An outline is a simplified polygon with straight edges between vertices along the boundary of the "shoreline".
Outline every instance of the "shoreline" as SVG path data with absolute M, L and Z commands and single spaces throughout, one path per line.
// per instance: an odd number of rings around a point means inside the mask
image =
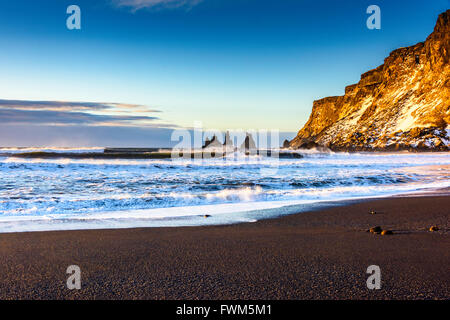
M 383 199 L 409 197 L 450 196 L 450 187 L 432 187 L 406 192 L 398 192 L 392 194 L 364 196 L 329 200 L 308 200 L 302 203 L 293 203 L 296 201 L 269 201 L 242 203 L 227 203 L 193 206 L 127 210 L 121 211 L 101 212 L 98 219 L 105 225 L 114 225 L 114 227 L 101 226 L 95 227 L 96 219 L 90 216 L 91 222 L 83 226 L 85 219 L 73 219 L 68 217 L 52 219 L 48 223 L 69 223 L 61 228 L 51 228 L 41 225 L 42 229 L 13 231 L 6 231 L 0 228 L 0 234 L 38 232 L 116 230 L 158 228 L 210 227 L 215 226 L 228 226 L 251 223 L 267 220 L 279 219 L 287 216 L 329 209 L 335 207 L 343 207 L 364 202 Z M 168 217 L 137 217 L 137 215 L 166 210 L 175 211 L 190 211 L 190 214 L 182 215 L 175 215 Z M 14 215 L 13 219 L 5 220 L 0 219 L 0 223 L 16 223 L 29 224 L 32 228 L 35 224 L 47 221 L 46 217 L 24 220 Z M 221 208 L 234 208 L 234 206 L 243 204 L 252 205 L 252 210 L 241 208 L 241 212 L 234 210 L 217 214 L 209 211 Z M 131 214 L 133 218 L 114 217 L 106 218 L 100 216 L 106 214 L 122 214 L 124 213 Z M 236 213 L 245 213 L 247 217 L 231 218 L 227 216 Z M 208 219 L 206 223 L 200 223 L 201 220 Z M 264 204 L 262 208 L 257 208 L 260 204 Z M 192 214 L 193 210 L 197 214 Z M 66 222 L 72 219 L 72 222 Z
M 253 223 L 211 226 L 81 230 L 8 233 L 0 234 L 0 299 L 448 299 L 450 295 L 450 276 L 447 268 L 450 263 L 450 198 L 446 189 L 445 194 L 382 198 L 257 221 Z M 72 291 L 65 288 L 66 268 L 74 263 L 82 269 L 82 289 Z M 382 290 L 371 291 L 366 288 L 366 268 L 373 264 L 379 265 L 382 272 Z M 368 228 L 379 225 L 394 231 L 394 235 L 388 236 L 375 235 L 365 232 Z M 440 226 L 438 232 L 425 231 L 432 225 Z M 375 210 L 378 214 L 370 215 L 369 210 Z

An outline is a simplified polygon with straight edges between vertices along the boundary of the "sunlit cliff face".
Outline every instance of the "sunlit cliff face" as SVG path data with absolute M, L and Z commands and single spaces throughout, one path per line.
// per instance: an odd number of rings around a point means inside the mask
M 450 66 L 449 62 L 450 50 L 450 10 L 440 15 L 433 33 L 422 43 L 393 51 L 381 66 L 362 75 L 360 83 L 346 87 L 345 96 L 330 97 L 314 102 L 313 109 L 309 120 L 291 143 L 290 147 L 297 148 L 313 143 L 327 146 L 333 149 L 354 149 L 358 150 L 389 149 L 422 149 L 449 150 L 450 96 Z

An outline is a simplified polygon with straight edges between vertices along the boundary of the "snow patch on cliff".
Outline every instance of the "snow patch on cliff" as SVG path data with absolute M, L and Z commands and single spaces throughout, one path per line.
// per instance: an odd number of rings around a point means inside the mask
M 365 100 L 362 104 L 360 109 L 352 115 L 350 120 L 348 121 L 347 122 L 347 127 L 350 126 L 354 126 L 357 124 L 361 117 L 367 109 L 368 108 L 372 105 L 373 99 L 374 101 L 373 97 L 372 97 L 365 99 Z
M 413 115 L 416 111 L 422 107 L 422 105 L 418 104 L 420 105 L 416 105 L 409 108 L 405 108 L 399 118 L 397 122 L 397 126 L 395 127 L 395 131 L 408 131 L 414 127 L 414 125 L 417 121 L 417 116 L 413 116 Z

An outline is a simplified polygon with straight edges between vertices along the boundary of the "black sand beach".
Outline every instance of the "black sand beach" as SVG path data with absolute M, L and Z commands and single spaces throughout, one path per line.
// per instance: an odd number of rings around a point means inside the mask
M 46 232 L 0 234 L 0 299 L 450 299 L 450 196 L 436 196 L 380 199 L 253 223 L 223 226 Z M 71 290 L 66 289 L 66 267 L 74 264 L 80 266 L 82 274 L 82 290 Z M 378 265 L 382 269 L 382 290 L 368 290 L 366 286 L 368 265 Z M 367 228 L 378 226 L 395 231 L 394 235 L 384 236 L 368 233 Z M 441 230 L 432 233 L 426 230 L 434 224 Z M 368 214 L 375 209 L 376 215 Z

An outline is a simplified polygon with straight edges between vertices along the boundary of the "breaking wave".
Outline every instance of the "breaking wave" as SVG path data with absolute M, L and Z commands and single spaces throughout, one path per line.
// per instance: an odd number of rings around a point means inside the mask
M 0 232 L 45 230 L 195 225 L 232 223 L 256 220 L 299 211 L 299 206 L 310 205 L 324 202 L 384 196 L 418 191 L 431 188 L 444 188 L 450 186 L 450 158 L 448 153 L 411 154 L 407 153 L 359 153 L 354 154 L 310 152 L 300 159 L 278 159 L 240 155 L 227 159 L 194 160 L 146 159 L 139 160 L 117 159 L 72 159 L 68 158 L 48 159 L 25 159 L 4 155 L 0 159 Z M 70 152 L 103 152 L 100 148 L 70 149 Z M 25 152 L 19 148 L 2 148 L 0 153 L 4 153 Z M 49 149 L 52 153 L 58 150 L 67 154 L 68 149 Z M 33 149 L 28 152 L 41 151 L 43 149 Z M 210 216 L 207 220 L 204 215 Z

